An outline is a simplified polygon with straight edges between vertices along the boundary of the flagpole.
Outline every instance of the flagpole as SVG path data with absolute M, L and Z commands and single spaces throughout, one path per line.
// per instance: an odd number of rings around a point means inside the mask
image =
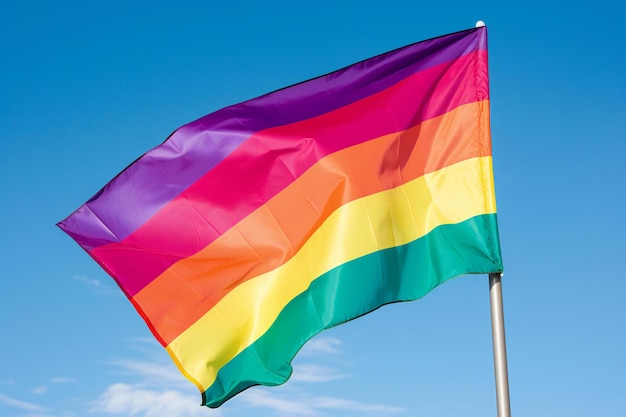
M 504 321 L 501 282 L 501 273 L 489 273 L 490 298 L 492 329 L 492 334 L 494 357 L 494 364 L 496 388 L 497 410 L 498 417 L 510 417 L 510 405 L 507 364 Z

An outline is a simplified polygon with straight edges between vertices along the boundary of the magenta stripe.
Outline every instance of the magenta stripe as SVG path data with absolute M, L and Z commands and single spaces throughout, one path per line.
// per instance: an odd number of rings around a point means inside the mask
M 88 251 L 108 242 L 124 239 L 163 207 L 225 158 L 255 132 L 300 121 L 326 113 L 383 90 L 412 74 L 455 59 L 475 50 L 486 50 L 486 28 L 477 28 L 421 42 L 377 56 L 337 71 L 218 111 L 179 128 L 164 143 L 145 154 L 116 177 L 85 204 L 58 225 Z

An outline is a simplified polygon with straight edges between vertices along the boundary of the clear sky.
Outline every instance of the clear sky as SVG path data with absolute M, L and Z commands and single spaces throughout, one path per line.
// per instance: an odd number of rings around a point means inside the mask
M 621 263 L 625 256 L 626 53 L 625 10 L 618 2 L 418 2 L 318 1 L 314 2 L 116 1 L 5 1 L 0 8 L 0 183 L 3 231 L 0 243 L 0 415 L 6 417 L 136 416 L 141 417 L 223 416 L 357 416 L 482 417 L 496 414 L 487 276 L 465 276 L 446 283 L 419 301 L 387 306 L 367 316 L 320 334 L 296 357 L 294 377 L 281 388 L 251 388 L 216 410 L 201 407 L 198 390 L 181 375 L 110 277 L 55 225 L 141 154 L 162 142 L 175 128 L 215 110 L 419 40 L 473 27 L 478 19 L 486 21 L 489 31 L 492 127 L 497 199 L 505 272 L 503 283 L 513 416 L 546 417 L 626 416 L 626 274 Z

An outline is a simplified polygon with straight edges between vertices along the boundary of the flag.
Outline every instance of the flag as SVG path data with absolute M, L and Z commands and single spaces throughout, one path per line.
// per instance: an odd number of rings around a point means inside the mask
M 384 304 L 418 299 L 446 280 L 464 274 L 502 271 L 496 212 L 491 153 L 486 27 L 480 27 L 416 43 L 363 61 L 334 72 L 217 111 L 177 129 L 165 142 L 143 155 L 58 225 L 113 277 L 181 371 L 201 391 L 204 405 L 215 407 L 252 385 L 282 385 L 292 373 L 291 361 L 305 342 L 321 331 L 373 311 Z

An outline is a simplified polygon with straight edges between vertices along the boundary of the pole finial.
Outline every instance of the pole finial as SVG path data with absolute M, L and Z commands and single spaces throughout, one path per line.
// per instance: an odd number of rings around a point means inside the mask
M 484 27 L 485 25 L 484 21 L 480 20 L 478 20 L 475 25 L 476 28 L 480 27 Z

